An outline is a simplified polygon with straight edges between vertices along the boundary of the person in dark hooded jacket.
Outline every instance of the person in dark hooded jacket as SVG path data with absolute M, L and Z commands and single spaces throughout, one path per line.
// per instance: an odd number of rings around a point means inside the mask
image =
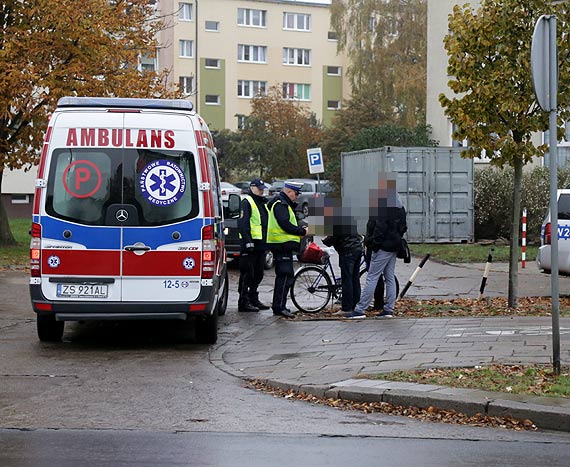
M 380 318 L 392 318 L 396 300 L 395 265 L 398 252 L 401 247 L 403 234 L 407 231 L 406 212 L 397 195 L 395 178 L 384 177 L 379 179 L 378 190 L 372 190 L 370 213 L 370 217 L 367 224 L 364 245 L 372 250 L 371 257 L 366 283 L 360 299 L 352 312 L 344 314 L 347 319 L 360 319 L 365 317 L 365 311 L 372 300 L 379 278 L 383 274 L 386 291 L 386 298 Z

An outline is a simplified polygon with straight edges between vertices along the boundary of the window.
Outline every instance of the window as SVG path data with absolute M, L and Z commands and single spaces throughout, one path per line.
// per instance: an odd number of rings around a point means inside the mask
M 193 41 L 191 40 L 179 40 L 179 56 L 185 58 L 192 58 L 193 56 Z
M 307 14 L 293 13 L 284 12 L 283 17 L 283 29 L 295 30 L 310 31 L 311 29 L 311 15 Z
M 267 11 L 265 10 L 238 8 L 237 17 L 237 21 L 239 26 L 260 27 L 266 27 L 266 21 Z
M 327 74 L 331 76 L 340 76 L 341 74 L 341 67 L 339 66 L 327 66 Z
M 283 83 L 283 99 L 300 100 L 310 100 L 311 98 L 310 94 L 311 84 L 284 83 Z
M 191 3 L 183 3 L 181 2 L 177 5 L 179 5 L 179 11 L 178 9 L 179 16 L 179 20 L 182 21 L 190 21 L 192 20 L 193 6 Z
M 26 194 L 12 194 L 11 197 L 11 204 L 29 204 L 30 202 L 30 195 Z
M 283 64 L 292 65 L 298 65 L 311 66 L 311 49 L 283 48 Z
M 215 32 L 219 32 L 219 22 L 217 21 L 205 21 L 205 29 L 206 31 Z
M 238 97 L 252 98 L 261 95 L 267 95 L 267 81 L 243 80 L 238 80 L 238 88 L 237 93 Z
M 220 96 L 218 95 L 206 95 L 205 98 L 205 103 L 208 105 L 220 105 Z
M 244 115 L 238 114 L 237 117 L 237 128 L 240 129 L 244 129 L 246 125 L 246 121 L 247 117 Z
M 156 69 L 156 61 L 155 57 L 150 56 L 146 55 L 141 55 L 139 58 L 139 71 L 144 72 L 154 72 Z
M 328 100 L 327 103 L 327 109 L 330 110 L 338 110 L 341 108 L 341 104 L 339 100 Z
M 198 183 L 193 153 L 188 152 L 155 148 L 63 148 L 54 150 L 49 176 L 50 180 L 63 180 L 63 183 L 55 183 L 48 186 L 46 209 L 51 216 L 87 225 L 106 225 L 105 211 L 108 204 L 125 203 L 136 205 L 139 216 L 134 216 L 135 225 L 166 225 L 195 217 L 199 210 Z M 186 180 L 186 189 L 177 202 L 159 209 L 147 197 L 141 188 L 140 181 L 142 172 L 157 160 L 165 160 L 179 168 Z M 98 183 L 97 177 L 92 177 L 74 193 L 66 188 L 75 185 L 75 180 L 82 176 L 80 172 L 96 166 L 102 183 Z M 121 144 L 124 135 L 119 129 L 109 130 L 109 139 Z M 153 130 L 158 138 L 161 130 Z M 117 177 L 117 172 L 123 176 Z
M 194 86 L 193 77 L 191 76 L 180 76 L 179 79 L 179 85 L 180 89 L 185 95 L 189 95 L 194 93 Z
M 246 45 L 238 44 L 238 61 L 243 61 L 261 63 L 267 63 L 267 46 L 262 46 Z
M 220 67 L 220 59 L 205 58 L 205 67 L 208 68 L 212 68 L 219 69 Z
M 327 37 L 329 41 L 338 41 L 338 37 L 336 32 L 332 31 L 328 31 L 328 37 Z

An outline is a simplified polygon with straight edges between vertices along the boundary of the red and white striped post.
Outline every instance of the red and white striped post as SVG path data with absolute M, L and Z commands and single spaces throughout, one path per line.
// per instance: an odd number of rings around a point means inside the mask
M 527 212 L 526 208 L 523 208 L 522 221 L 522 235 L 521 239 L 522 245 L 522 268 L 524 269 L 526 265 L 526 239 L 527 217 Z

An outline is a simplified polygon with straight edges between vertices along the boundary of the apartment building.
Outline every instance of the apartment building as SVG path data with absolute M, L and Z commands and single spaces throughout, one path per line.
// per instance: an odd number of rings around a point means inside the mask
M 158 52 L 156 67 L 171 69 L 170 79 L 179 83 L 198 111 L 213 129 L 237 129 L 251 110 L 251 101 L 256 95 L 266 93 L 270 86 L 278 85 L 284 98 L 298 100 L 314 113 L 325 125 L 330 123 L 336 111 L 341 108 L 343 99 L 350 98 L 349 82 L 346 77 L 347 59 L 343 54 L 337 54 L 337 41 L 330 27 L 330 0 L 160 0 L 157 12 L 169 25 L 160 36 L 162 47 Z

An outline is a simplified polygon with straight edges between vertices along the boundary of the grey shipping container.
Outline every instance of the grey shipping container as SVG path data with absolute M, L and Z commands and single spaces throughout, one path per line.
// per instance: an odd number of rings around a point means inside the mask
M 342 198 L 344 206 L 350 207 L 351 212 L 358 221 L 359 232 L 364 233 L 366 222 L 370 214 L 368 209 L 370 189 L 377 189 L 379 173 L 395 172 L 397 179 L 397 189 L 401 200 L 407 211 L 408 230 L 407 239 L 411 242 L 473 242 L 474 235 L 473 161 L 460 156 L 461 148 L 411 148 L 386 147 L 374 149 L 342 153 Z

